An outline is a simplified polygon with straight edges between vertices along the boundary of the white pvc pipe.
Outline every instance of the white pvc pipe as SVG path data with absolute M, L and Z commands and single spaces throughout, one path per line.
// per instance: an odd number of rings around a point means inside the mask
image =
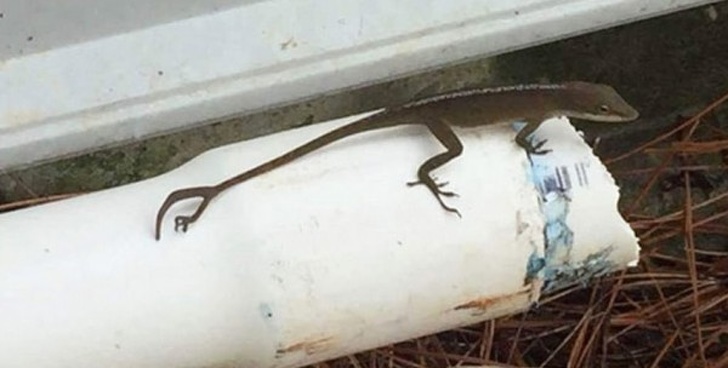
M 419 163 L 443 149 L 422 127 L 403 127 L 362 134 L 232 189 L 217 198 L 187 233 L 173 233 L 172 216 L 191 211 L 189 201 L 174 207 L 165 220 L 161 242 L 153 239 L 153 218 L 167 192 L 181 187 L 216 183 L 342 123 L 332 122 L 231 145 L 204 154 L 177 170 L 149 180 L 56 203 L 0 215 L 0 353 L 3 367 L 294 367 L 520 311 L 537 301 L 543 286 L 554 287 L 576 281 L 572 275 L 593 275 L 625 267 L 637 259 L 636 238 L 616 211 L 617 191 L 610 176 L 566 122 L 548 122 L 539 130 L 555 153 L 529 160 L 513 140 L 514 130 L 507 125 L 457 131 L 465 146 L 465 153 L 435 173 L 460 197 L 446 199 L 462 213 L 462 219 L 442 210 L 427 189 L 406 187 L 405 182 L 413 180 Z

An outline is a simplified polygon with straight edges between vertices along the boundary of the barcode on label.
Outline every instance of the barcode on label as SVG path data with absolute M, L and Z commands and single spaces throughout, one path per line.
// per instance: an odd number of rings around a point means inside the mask
M 557 191 L 560 192 L 565 192 L 571 190 L 574 186 L 583 187 L 588 187 L 589 183 L 588 174 L 589 163 L 579 162 L 571 165 L 554 166 L 551 172 L 544 177 L 542 183 L 542 191 L 545 193 Z

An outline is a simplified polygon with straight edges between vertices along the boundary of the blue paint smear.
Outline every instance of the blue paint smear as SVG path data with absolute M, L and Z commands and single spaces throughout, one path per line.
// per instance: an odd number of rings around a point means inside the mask
M 554 168 L 553 160 L 548 159 L 548 155 L 530 155 L 529 160 L 531 165 L 528 176 L 538 190 L 542 214 L 545 218 L 544 237 L 546 242 L 544 256 L 540 257 L 533 255 L 529 261 L 527 279 L 533 279 L 539 276 L 543 277 L 547 283 L 555 278 L 554 270 L 551 266 L 561 265 L 568 262 L 573 245 L 574 233 L 568 226 L 566 221 L 569 213 L 570 199 L 569 194 L 570 188 L 565 185 L 563 178 L 558 177 L 558 170 Z M 542 265 L 538 269 L 532 266 L 536 264 Z
M 527 284 L 533 280 L 545 266 L 545 258 L 538 255 L 535 252 L 531 254 L 528 260 L 527 269 L 527 273 L 526 280 L 523 282 Z

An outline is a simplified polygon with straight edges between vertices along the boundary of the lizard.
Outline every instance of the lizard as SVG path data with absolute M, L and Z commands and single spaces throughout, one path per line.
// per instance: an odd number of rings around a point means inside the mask
M 400 106 L 390 108 L 332 130 L 279 156 L 215 185 L 184 188 L 171 192 L 158 210 L 155 229 L 155 238 L 159 241 L 163 218 L 171 206 L 177 202 L 198 197 L 203 199 L 191 216 L 176 216 L 175 221 L 175 232 L 181 228 L 185 233 L 189 225 L 197 221 L 212 200 L 221 193 L 229 188 L 283 166 L 323 147 L 359 133 L 404 125 L 416 124 L 425 126 L 447 150 L 423 162 L 417 171 L 417 181 L 406 183 L 410 186 L 422 184 L 431 192 L 444 210 L 460 215 L 456 209 L 445 204 L 442 197 L 451 197 L 457 194 L 441 189 L 448 183 L 438 183 L 430 176 L 431 172 L 459 156 L 463 150 L 463 145 L 451 127 L 472 127 L 500 123 L 526 122 L 526 124 L 516 135 L 515 142 L 529 154 L 543 154 L 549 151 L 541 149 L 545 141 L 533 144 L 527 139 L 546 119 L 561 116 L 606 123 L 632 121 L 640 115 L 613 88 L 607 85 L 576 81 L 557 84 L 535 84 L 464 90 L 420 99 Z

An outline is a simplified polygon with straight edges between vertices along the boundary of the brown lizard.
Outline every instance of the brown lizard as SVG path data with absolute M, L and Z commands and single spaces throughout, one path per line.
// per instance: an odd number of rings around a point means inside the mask
M 444 184 L 437 184 L 430 175 L 432 171 L 462 154 L 463 146 L 450 126 L 468 127 L 511 122 L 526 122 L 525 127 L 518 132 L 514 141 L 530 154 L 542 154 L 548 151 L 540 149 L 544 141 L 532 145 L 528 138 L 544 120 L 554 117 L 563 116 L 600 122 L 624 122 L 636 119 L 639 113 L 633 108 L 610 86 L 583 82 L 566 82 L 561 84 L 511 86 L 460 91 L 422 99 L 397 107 L 391 108 L 335 129 L 260 165 L 212 186 L 204 186 L 179 189 L 170 193 L 158 211 L 156 220 L 155 237 L 160 240 L 161 225 L 165 214 L 174 203 L 190 198 L 201 197 L 202 201 L 191 216 L 176 216 L 175 221 L 175 232 L 180 228 L 184 231 L 200 217 L 213 198 L 229 188 L 282 166 L 323 147 L 353 135 L 372 130 L 412 124 L 424 125 L 447 150 L 426 160 L 417 171 L 417 181 L 407 185 L 424 184 L 445 210 L 459 215 L 458 211 L 443 202 L 442 197 L 454 197 L 455 193 L 441 190 Z

